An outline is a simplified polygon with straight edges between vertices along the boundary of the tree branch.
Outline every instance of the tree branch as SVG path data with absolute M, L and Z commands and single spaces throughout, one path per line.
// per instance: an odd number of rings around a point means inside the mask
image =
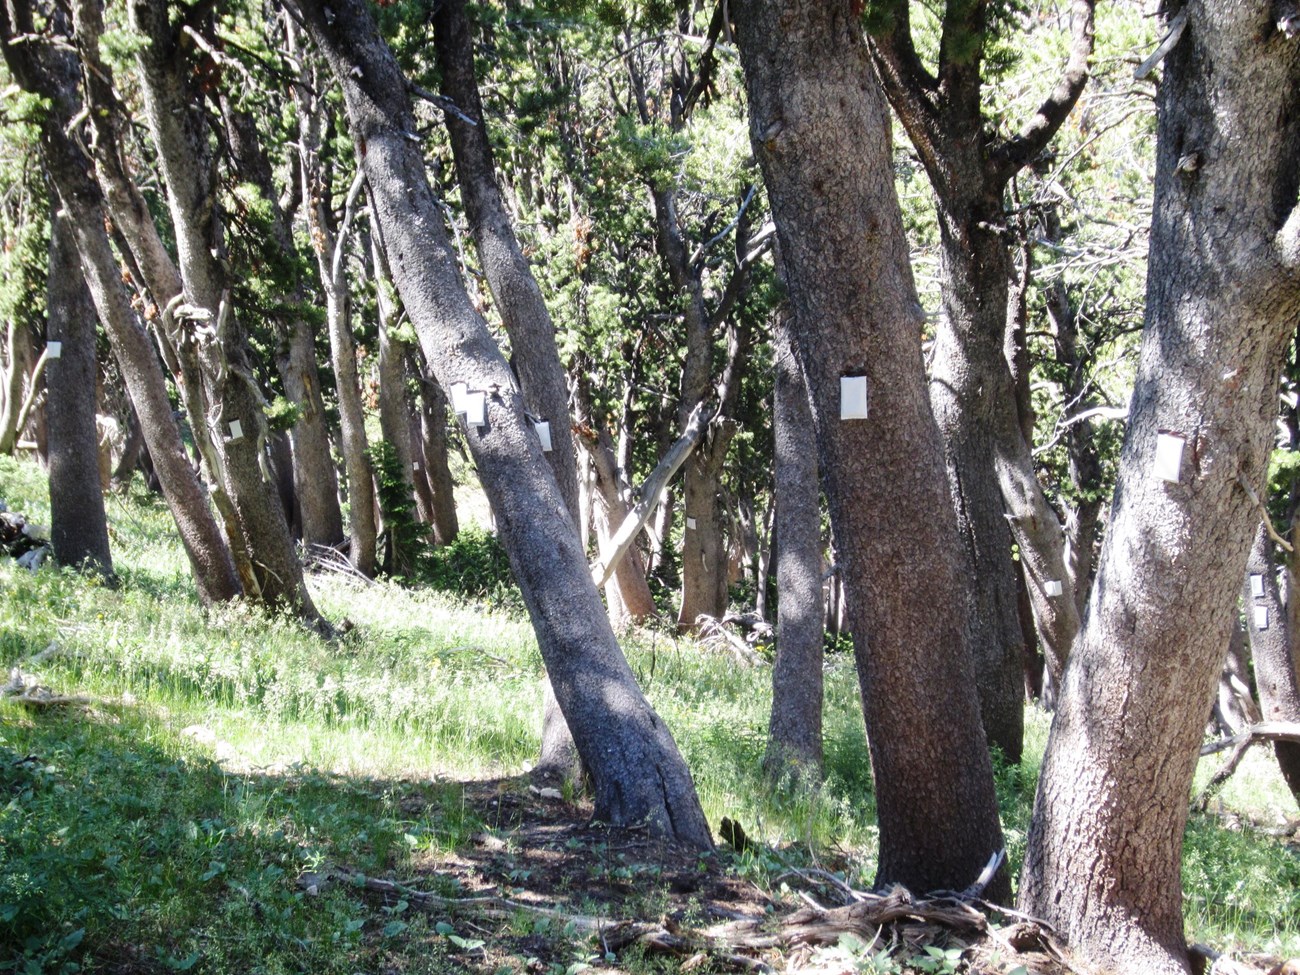
M 928 170 L 933 171 L 931 163 L 936 160 L 936 148 L 939 137 L 939 113 L 933 96 L 938 89 L 938 81 L 925 68 L 916 52 L 912 37 L 907 0 L 893 3 L 889 14 L 892 24 L 886 29 L 868 37 L 874 62 L 885 88 L 887 96 Z
M 1056 87 L 1016 136 L 1005 142 L 993 152 L 992 161 L 999 178 L 1004 181 L 1038 155 L 1055 135 L 1084 90 L 1089 76 L 1089 62 L 1094 46 L 1094 26 L 1095 0 L 1074 0 L 1071 12 L 1071 48 L 1063 74 Z
M 626 553 L 636 536 L 651 516 L 672 477 L 693 451 L 701 438 L 709 420 L 702 401 L 694 409 L 681 435 L 665 454 L 641 488 L 641 496 L 607 544 L 599 559 L 592 567 L 592 576 L 598 587 L 604 585 L 613 574 L 619 562 Z

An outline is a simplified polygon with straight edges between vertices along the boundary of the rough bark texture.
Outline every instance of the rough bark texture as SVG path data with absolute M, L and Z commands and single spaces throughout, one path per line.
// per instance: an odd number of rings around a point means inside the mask
M 1013 267 L 1002 197 L 1009 179 L 1048 143 L 1084 89 L 1092 45 L 1093 0 L 1073 0 L 1072 9 L 1073 43 L 1058 85 L 1013 138 L 997 139 L 984 123 L 982 101 L 983 45 L 991 27 L 987 3 L 947 3 L 942 22 L 937 76 L 930 76 L 915 52 L 907 2 L 889 4 L 872 44 L 885 89 L 927 170 L 936 198 L 942 253 L 943 314 L 936 340 L 930 395 L 943 438 L 954 503 L 973 578 L 972 643 L 984 722 L 990 741 L 1018 760 L 1023 742 L 1022 643 L 1017 615 L 1017 585 L 1010 550 L 1013 536 L 1019 548 L 1049 671 L 1058 677 L 1079 624 L 1067 572 L 1062 528 L 1037 482 L 1029 445 L 1023 434 L 1014 373 L 1005 353 L 1009 291 Z M 1047 594 L 1048 582 L 1060 582 L 1061 596 Z
M 596 818 L 618 824 L 645 823 L 652 832 L 701 848 L 712 843 L 690 775 L 668 731 L 643 696 L 611 630 L 555 478 L 526 419 L 522 398 L 508 367 L 481 317 L 474 311 L 460 279 L 439 206 L 427 182 L 404 78 L 362 0 L 300 1 L 295 5 L 342 88 L 351 132 L 370 189 L 375 221 L 400 295 L 441 386 L 462 382 L 486 395 L 486 425 L 468 428 L 466 435 L 536 633 L 543 660 L 593 786 Z
M 777 588 L 778 592 L 777 653 L 772 676 L 773 700 L 764 765 L 768 775 L 778 779 L 793 769 L 819 779 L 823 760 L 822 734 L 824 614 L 821 573 L 821 534 L 818 473 L 815 446 L 816 433 L 805 383 L 784 325 L 779 323 L 775 342 L 775 520 Z
M 454 481 L 448 462 L 447 401 L 442 389 L 427 370 L 420 377 L 419 452 L 420 471 L 412 470 L 418 481 L 421 472 L 427 492 L 428 520 L 432 527 L 435 545 L 447 545 L 456 538 L 459 528 L 454 496 Z
M 96 384 L 95 309 L 78 264 L 78 255 L 66 214 L 52 214 L 49 262 L 47 339 L 62 342 L 60 357 L 48 361 L 46 368 L 51 540 L 56 558 L 61 565 L 84 567 L 107 580 L 114 578 L 98 464 L 99 459 L 95 393 Z
M 554 324 L 516 236 L 499 189 L 473 62 L 474 46 L 463 0 L 445 0 L 433 9 L 434 42 L 441 74 L 442 93 L 472 122 L 454 112 L 444 113 L 467 219 L 484 274 L 511 343 L 512 359 L 527 410 L 549 424 L 551 448 L 546 454 L 576 535 L 579 504 L 576 455 L 568 404 L 568 383 L 556 344 Z M 576 762 L 577 751 L 549 684 L 544 691 L 540 770 L 574 780 L 581 774 Z
M 1159 974 L 1190 971 L 1181 916 L 1180 854 L 1193 772 L 1258 514 L 1245 486 L 1262 484 L 1277 408 L 1276 392 L 1283 352 L 1300 313 L 1300 216 L 1296 209 L 1300 162 L 1300 40 L 1277 32 L 1271 4 L 1255 0 L 1221 3 L 1192 0 L 1181 11 L 1187 26 L 1167 58 L 1158 98 L 1156 181 L 1144 335 L 1114 505 L 1083 629 L 1066 671 L 1042 772 L 1021 883 L 1021 906 L 1051 922 L 1087 962 L 1119 971 Z M 1157 478 L 1152 465 L 1160 430 L 1185 438 L 1179 482 Z
M 1243 597 L 1245 606 L 1246 623 L 1262 720 L 1274 722 L 1300 722 L 1300 685 L 1292 657 L 1293 636 L 1277 584 L 1276 568 L 1272 555 L 1272 542 L 1265 527 L 1262 523 L 1255 535 L 1248 559 Z M 1296 799 L 1300 802 L 1300 742 L 1276 740 L 1274 750 L 1283 776 Z
M 187 456 L 168 398 L 165 381 L 150 339 L 139 325 L 123 287 L 121 274 L 105 231 L 106 221 L 101 190 L 87 171 L 83 153 L 71 141 L 66 129 L 82 108 L 76 93 L 78 70 L 66 50 L 52 49 L 44 43 L 13 44 L 14 35 L 34 36 L 31 21 L 12 23 L 5 8 L 0 7 L 0 24 L 6 61 L 19 85 L 50 100 L 51 109 L 42 121 L 42 152 L 48 174 L 68 214 L 86 282 L 107 333 L 145 437 L 149 452 L 192 568 L 200 599 L 206 604 L 235 598 L 241 594 L 240 584 L 218 526 L 209 509 L 205 491 Z
M 892 174 L 888 107 L 877 85 L 851 0 L 795 3 L 749 0 L 732 5 L 750 105 L 751 134 L 768 189 L 793 312 L 792 334 L 810 390 L 838 558 L 844 575 L 876 787 L 880 835 L 879 885 L 898 881 L 917 891 L 963 888 L 978 875 L 991 854 L 1003 847 L 989 756 L 981 727 L 965 624 L 967 593 L 939 437 L 929 406 L 921 353 L 922 316 L 915 292 Z M 841 376 L 866 376 L 870 400 L 868 419 L 839 420 Z M 1008 879 L 1000 872 L 990 890 L 994 899 L 1009 896 Z
M 184 23 L 173 22 L 169 5 L 161 0 L 132 0 L 128 5 L 129 22 L 148 42 L 136 52 L 144 109 L 166 187 L 182 280 L 185 310 L 175 309 L 198 350 L 208 405 L 207 416 L 191 418 L 209 426 L 217 469 L 213 471 L 229 496 L 238 529 L 249 556 L 255 590 L 245 594 L 273 609 L 287 609 L 312 624 L 320 620 L 306 587 L 284 512 L 262 472 L 261 449 L 265 434 L 265 418 L 261 393 L 253 376 L 250 348 L 238 314 L 231 306 L 230 285 L 224 263 L 224 233 L 218 212 L 216 178 L 199 80 L 205 66 L 188 64 L 182 39 Z
M 463 0 L 445 0 L 433 9 L 434 40 L 444 94 L 476 125 L 449 111 L 445 119 L 468 223 L 484 274 L 510 340 L 513 366 L 517 373 L 527 409 L 549 422 L 552 448 L 547 457 L 575 526 L 578 512 L 577 462 L 568 403 L 568 383 L 556 344 L 555 329 L 540 290 L 520 246 L 501 195 L 473 63 L 474 44 Z

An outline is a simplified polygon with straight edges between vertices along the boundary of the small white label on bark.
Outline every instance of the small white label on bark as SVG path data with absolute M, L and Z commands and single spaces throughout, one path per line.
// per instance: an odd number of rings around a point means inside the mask
M 1254 621 L 1255 625 L 1258 630 L 1267 630 L 1269 625 L 1268 608 L 1264 606 L 1256 606 L 1254 609 Z
M 464 400 L 464 410 L 467 426 L 480 427 L 486 423 L 486 391 L 473 391 L 465 393 Z
M 696 529 L 696 519 L 692 517 L 686 517 L 686 525 L 687 529 L 692 530 Z
M 841 381 L 841 420 L 862 419 L 868 418 L 868 397 L 867 378 L 863 376 L 842 376 Z
M 549 421 L 539 420 L 534 425 L 535 430 L 540 441 L 542 452 L 548 452 L 552 451 L 552 444 Z
M 418 471 L 422 468 L 419 461 L 413 461 L 413 470 Z
M 1063 583 L 1059 580 L 1047 580 L 1044 585 L 1045 594 L 1051 597 L 1057 597 L 1063 595 Z
M 1176 483 L 1180 481 L 1183 451 L 1186 439 L 1181 435 L 1173 433 L 1159 432 L 1157 439 L 1156 453 L 1153 468 L 1155 475 L 1165 481 Z
M 467 383 L 459 382 L 452 384 L 449 390 L 453 412 L 458 413 L 464 413 L 467 411 L 466 400 L 468 389 Z
M 1262 574 L 1251 574 L 1250 579 L 1251 593 L 1253 598 L 1260 598 L 1265 595 L 1264 586 L 1264 580 Z
M 62 341 L 47 341 L 46 348 L 46 360 L 61 359 Z
M 242 438 L 242 426 L 239 420 L 234 420 L 229 423 L 230 439 L 233 440 L 237 440 Z

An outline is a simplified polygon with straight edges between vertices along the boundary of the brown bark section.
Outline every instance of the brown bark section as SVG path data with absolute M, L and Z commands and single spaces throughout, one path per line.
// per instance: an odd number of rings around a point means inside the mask
M 51 540 L 56 558 L 61 565 L 85 568 L 106 580 L 113 580 L 113 569 L 100 476 L 95 394 L 96 384 L 95 309 L 78 264 L 78 257 L 67 215 L 56 212 L 51 215 L 47 340 L 61 342 L 60 357 L 48 360 L 46 368 Z
M 1296 208 L 1300 152 L 1300 41 L 1277 32 L 1268 3 L 1221 4 L 1192 0 L 1178 12 L 1186 27 L 1165 60 L 1158 98 L 1156 181 L 1144 335 L 1114 504 L 1086 619 L 1065 674 L 1040 781 L 1021 884 L 1021 907 L 1051 922 L 1086 963 L 1110 969 L 1163 975 L 1190 971 L 1181 912 L 1180 856 L 1193 771 L 1259 514 L 1248 489 L 1262 482 L 1276 418 L 1278 372 L 1300 308 L 1300 211 Z M 1152 468 L 1160 432 L 1184 438 L 1178 482 L 1163 480 Z
M 290 314 L 287 319 L 273 321 L 277 336 L 276 363 L 288 400 L 298 408 L 300 416 L 289 432 L 292 446 L 292 482 L 301 514 L 301 538 L 309 552 L 312 545 L 334 546 L 343 540 L 342 515 L 317 362 L 312 324 L 301 314 Z M 222 96 L 222 107 L 231 154 L 240 179 L 256 186 L 271 214 L 271 241 L 286 265 L 292 266 L 297 262 L 290 217 L 281 206 L 275 188 L 271 167 L 252 116 L 232 105 L 227 95 Z M 302 306 L 306 300 L 301 281 L 294 279 L 282 299 L 290 307 Z M 301 195 L 299 189 L 289 196 Z
M 502 355 L 466 293 L 416 139 L 406 81 L 361 0 L 301 0 L 294 5 L 343 90 L 351 134 L 370 190 L 374 218 L 399 294 L 419 336 L 426 359 L 445 388 L 458 381 L 486 395 L 486 425 L 467 427 L 466 436 L 532 622 L 547 671 L 592 783 L 596 818 L 622 825 L 643 823 L 654 833 L 700 848 L 711 846 L 711 838 L 690 775 L 670 733 L 641 692 L 608 623 L 554 475 L 525 416 L 522 397 Z
M 454 481 L 448 461 L 447 399 L 440 386 L 430 377 L 431 371 L 426 368 L 419 379 L 420 403 L 416 445 L 419 451 L 413 451 L 413 477 L 417 484 L 417 499 L 422 499 L 436 545 L 447 545 L 457 537 L 459 528 L 454 496 Z
M 882 11 L 885 22 L 874 35 L 872 48 L 888 96 L 926 168 L 936 197 L 942 251 L 943 313 L 935 344 L 931 397 L 945 445 L 949 479 L 973 578 L 972 640 L 985 727 L 990 740 L 1017 761 L 1024 737 L 1020 672 L 1023 649 L 1017 617 L 1017 591 L 1010 542 L 1017 543 L 1050 675 L 1058 678 L 1080 622 L 1066 567 L 1064 532 L 1037 481 L 1029 444 L 1024 434 L 1012 363 L 1007 360 L 1009 288 L 1014 273 L 1003 199 L 1008 180 L 1047 145 L 1085 88 L 1093 39 L 1093 0 L 1073 0 L 1071 11 L 1073 39 L 1067 64 L 1055 89 L 1012 138 L 997 139 L 982 115 L 984 43 L 992 27 L 987 3 L 947 3 L 943 17 L 936 75 L 930 75 L 915 51 L 907 0 L 895 0 Z M 1048 594 L 1052 581 L 1061 585 L 1062 595 Z
M 809 385 L 838 559 L 843 570 L 876 786 L 880 835 L 878 885 L 899 882 L 916 891 L 964 888 L 979 875 L 990 855 L 1003 848 L 989 756 L 981 727 L 965 622 L 967 595 L 939 437 L 929 406 L 920 343 L 922 325 L 892 173 L 889 116 L 850 0 L 789 4 L 768 0 L 747 0 L 732 6 L 750 105 L 751 133 L 771 203 L 791 303 L 794 343 Z M 840 381 L 843 376 L 865 376 L 871 401 L 868 419 L 840 420 Z M 1001 872 L 990 890 L 995 899 L 1009 896 L 1007 877 Z

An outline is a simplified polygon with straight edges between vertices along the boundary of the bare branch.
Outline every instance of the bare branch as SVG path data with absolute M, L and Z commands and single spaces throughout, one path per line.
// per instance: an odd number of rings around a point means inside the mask
M 1266 506 L 1252 487 L 1242 476 L 1238 474 L 1238 482 L 1253 503 L 1260 512 L 1263 524 L 1270 538 L 1288 553 L 1295 553 L 1292 544 L 1279 535 L 1272 524 L 1271 517 Z
M 627 552 L 636 536 L 651 516 L 672 477 L 696 447 L 709 420 L 702 401 L 694 409 L 680 437 L 665 454 L 641 488 L 641 496 L 617 530 L 610 538 L 598 561 L 592 567 L 592 576 L 598 587 L 604 585 L 613 574 L 619 562 Z
M 1001 145 L 993 154 L 993 162 L 1003 182 L 1034 158 L 1054 136 L 1077 102 L 1085 87 L 1089 76 L 1089 62 L 1094 46 L 1094 22 L 1095 0 L 1074 0 L 1071 11 L 1071 49 L 1062 77 L 1055 88 L 1017 135 Z
M 1179 41 L 1187 23 L 1189 12 L 1189 7 L 1183 7 L 1170 22 L 1165 36 L 1155 51 L 1134 70 L 1134 80 L 1141 80 L 1147 77 Z

